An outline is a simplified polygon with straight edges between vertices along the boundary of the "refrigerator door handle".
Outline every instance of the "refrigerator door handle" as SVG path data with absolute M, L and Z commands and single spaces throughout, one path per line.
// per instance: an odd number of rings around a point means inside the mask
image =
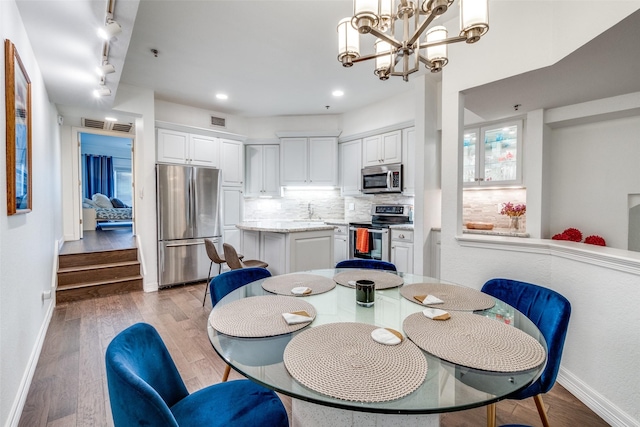
M 167 248 L 172 247 L 179 247 L 190 246 L 203 245 L 204 243 L 204 241 L 201 242 L 188 243 L 184 243 L 168 244 L 166 246 Z

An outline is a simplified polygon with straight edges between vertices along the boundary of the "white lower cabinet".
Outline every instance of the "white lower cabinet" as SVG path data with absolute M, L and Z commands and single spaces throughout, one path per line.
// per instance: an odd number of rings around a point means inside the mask
M 409 273 L 413 273 L 414 267 L 414 254 L 413 231 L 409 230 L 397 230 L 391 229 L 391 261 L 396 267 L 399 272 Z
M 334 265 L 341 261 L 348 259 L 349 254 L 348 251 L 348 225 L 336 225 L 334 232 Z
M 243 199 L 241 189 L 234 187 L 222 187 L 222 208 L 223 242 L 232 245 L 237 251 L 242 252 L 241 232 L 235 225 L 242 221 L 242 213 Z M 228 268 L 225 263 L 222 269 L 227 269 Z
M 440 279 L 441 249 L 441 232 L 438 230 L 431 230 L 431 234 L 430 245 L 431 249 L 430 266 L 430 271 L 429 276 Z
M 269 264 L 268 269 L 272 275 L 276 275 L 309 270 L 330 268 L 334 267 L 334 233 L 332 229 L 326 230 L 315 230 L 295 232 L 277 232 L 246 230 L 242 230 L 242 251 L 246 259 L 258 259 Z

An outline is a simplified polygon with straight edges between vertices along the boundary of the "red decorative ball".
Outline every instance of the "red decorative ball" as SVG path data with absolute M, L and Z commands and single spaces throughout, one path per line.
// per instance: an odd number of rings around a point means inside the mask
M 569 228 L 565 230 L 562 234 L 564 234 L 568 237 L 567 241 L 568 240 L 576 242 L 581 242 L 582 240 L 582 232 L 579 230 L 575 228 Z
M 558 233 L 551 238 L 554 240 L 569 240 L 569 238 L 566 234 L 562 233 Z
M 584 243 L 595 245 L 603 246 L 607 246 L 605 240 L 600 236 L 596 235 L 593 235 L 586 237 Z

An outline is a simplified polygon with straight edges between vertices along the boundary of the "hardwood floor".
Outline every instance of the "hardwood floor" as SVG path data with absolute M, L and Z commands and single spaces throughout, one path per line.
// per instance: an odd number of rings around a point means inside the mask
M 104 364 L 104 356 L 107 345 L 118 332 L 137 322 L 147 322 L 156 327 L 166 344 L 190 392 L 220 381 L 225 365 L 210 345 L 206 331 L 207 318 L 211 308 L 210 301 L 202 308 L 202 299 L 205 288 L 203 284 L 175 287 L 151 293 L 139 291 L 61 304 L 55 309 L 27 398 L 19 426 L 32 427 L 112 426 Z M 607 424 L 560 386 L 556 385 L 544 398 L 551 424 L 555 427 L 572 426 L 607 426 Z M 541 424 L 532 398 L 525 401 L 503 401 L 498 404 L 497 415 L 498 424 L 519 423 L 537 426 Z M 472 410 L 441 415 L 441 427 L 486 426 L 486 408 L 477 408 Z M 286 408 L 290 412 L 291 398 L 281 396 Z M 230 380 L 243 378 L 232 369 Z

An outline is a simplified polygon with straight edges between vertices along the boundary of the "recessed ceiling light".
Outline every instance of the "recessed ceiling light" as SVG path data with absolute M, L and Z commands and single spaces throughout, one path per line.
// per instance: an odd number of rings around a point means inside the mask
M 105 117 L 105 120 L 108 121 L 113 122 L 117 122 L 118 120 L 117 118 L 111 117 Z
M 333 96 L 336 97 L 340 97 L 344 95 L 344 92 L 341 90 L 334 90 L 332 93 Z
M 226 100 L 228 99 L 228 95 L 222 93 L 218 93 L 217 95 L 216 93 L 216 98 L 222 100 Z

